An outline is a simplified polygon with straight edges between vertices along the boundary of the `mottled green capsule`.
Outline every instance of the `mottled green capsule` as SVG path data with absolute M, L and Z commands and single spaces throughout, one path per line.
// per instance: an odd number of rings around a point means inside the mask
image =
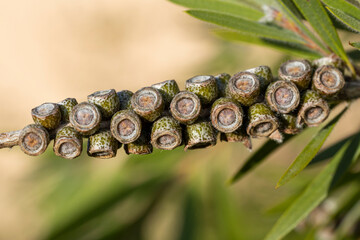
M 186 125 L 186 145 L 184 149 L 185 151 L 189 149 L 189 150 L 196 149 L 205 148 L 216 145 L 216 133 L 213 128 L 210 122 L 206 121 L 199 121 L 195 123 L 190 125 Z
M 254 74 L 249 72 L 239 72 L 232 76 L 229 81 L 227 88 L 227 94 L 232 98 L 236 100 L 240 103 L 245 106 L 249 106 L 255 103 L 258 99 L 258 97 L 260 93 L 260 81 L 258 77 Z
M 345 68 L 346 65 L 344 61 L 336 55 L 335 54 L 331 54 L 330 56 L 317 59 L 312 62 L 312 66 L 313 64 L 314 68 L 318 68 L 325 65 L 330 65 L 334 67 L 339 69 L 342 73 L 344 72 Z
M 253 68 L 244 71 L 249 72 L 254 74 L 259 77 L 260 83 L 260 88 L 263 90 L 265 90 L 268 85 L 272 82 L 273 82 L 273 76 L 270 67 L 266 66 L 260 66 Z
M 132 107 L 135 112 L 140 116 L 146 120 L 150 122 L 152 122 L 156 120 L 156 119 L 160 117 L 164 109 L 164 102 L 162 97 L 160 93 L 157 89 L 150 87 L 146 87 L 139 90 L 132 96 L 131 101 Z
M 221 141 L 232 142 L 241 142 L 247 149 L 251 151 L 252 149 L 252 144 L 250 136 L 242 129 L 240 127 L 239 129 L 233 132 L 229 133 L 221 133 L 220 138 Z
M 111 158 L 116 156 L 117 150 L 121 144 L 111 135 L 110 131 L 106 130 L 105 131 L 101 131 L 89 137 L 87 151 L 88 155 L 93 157 L 106 159 L 107 158 Z
M 31 111 L 32 117 L 35 123 L 41 125 L 47 129 L 51 130 L 57 128 L 59 125 L 61 121 L 61 113 L 60 109 L 58 105 L 54 103 L 45 103 L 41 105 L 32 109 Z
M 159 91 L 163 98 L 165 106 L 168 107 L 170 104 L 175 95 L 180 91 L 177 82 L 174 80 L 168 80 L 156 84 L 152 84 L 154 85 L 150 86 L 158 90 L 160 90 Z
M 113 136 L 120 142 L 125 144 L 133 142 L 140 137 L 142 127 L 142 123 L 140 118 L 136 113 L 131 110 L 122 110 L 118 112 L 112 117 L 111 122 L 110 129 Z
M 204 105 L 208 105 L 215 101 L 218 95 L 218 91 L 216 79 L 213 76 L 209 75 L 204 75 L 200 76 L 196 76 L 187 80 L 185 86 L 186 91 L 195 93 L 200 99 L 201 103 Z
M 320 94 L 312 90 L 307 90 L 304 95 L 302 99 L 302 101 L 299 112 L 298 111 L 297 122 L 297 126 L 300 127 L 305 123 L 308 127 L 313 127 L 317 126 L 326 120 L 329 115 L 330 111 L 328 104 L 325 100 L 321 98 Z
M 26 154 L 32 156 L 37 156 L 45 152 L 50 141 L 48 131 L 42 126 L 38 124 L 30 124 L 23 129 L 20 134 L 19 139 L 18 145 L 19 145 L 21 150 Z
M 120 106 L 120 102 L 116 92 L 113 88 L 109 90 L 97 91 L 87 97 L 89 103 L 91 103 L 98 107 L 102 115 L 103 120 L 104 119 L 108 119 L 112 117 L 117 111 L 119 111 Z
M 191 124 L 195 122 L 198 118 L 200 114 L 201 110 L 201 103 L 199 98 L 196 94 L 189 92 L 185 91 L 181 91 L 174 97 L 170 105 L 170 110 L 172 117 L 181 123 L 186 124 Z
M 242 108 L 236 101 L 230 98 L 219 98 L 213 103 L 210 116 L 213 127 L 221 132 L 228 133 L 234 132 L 236 130 L 242 125 L 243 121 L 243 116 L 244 116 Z
M 117 92 L 117 95 L 119 99 L 120 105 L 119 109 L 121 110 L 132 109 L 131 103 L 131 99 L 134 93 L 128 90 L 123 90 L 119 92 Z
M 218 90 L 218 96 L 221 97 L 225 97 L 226 95 L 226 88 L 229 81 L 231 77 L 231 75 L 226 73 L 222 73 L 220 74 L 215 76 L 216 81 Z
M 69 126 L 65 126 L 58 130 L 55 137 L 53 149 L 54 153 L 58 156 L 67 159 L 72 159 L 76 158 L 81 155 L 83 142 L 82 137 L 75 129 Z
M 63 122 L 67 122 L 71 121 L 69 119 L 70 114 L 75 106 L 78 104 L 77 100 L 74 98 L 67 98 L 57 104 L 59 105 L 61 112 L 62 120 Z
M 272 111 L 279 113 L 288 113 L 294 111 L 298 106 L 300 102 L 300 93 L 297 87 L 294 83 L 289 81 L 281 80 L 274 82 L 269 85 L 266 91 L 265 98 L 266 102 Z
M 269 107 L 266 104 L 262 103 L 257 103 L 249 107 L 248 111 L 249 123 L 247 127 L 247 132 L 250 136 L 255 137 L 269 137 L 272 133 L 278 129 L 279 125 L 278 119 L 276 117 Z
M 150 142 L 150 135 L 149 131 L 145 130 L 143 130 L 140 137 L 134 142 L 127 144 L 124 145 L 124 149 L 126 153 L 126 154 L 130 155 L 131 154 L 142 155 L 151 154 L 153 151 L 153 147 L 151 143 Z
M 151 134 L 151 142 L 154 147 L 159 149 L 168 150 L 172 150 L 181 145 L 182 141 L 182 129 L 179 123 L 174 119 L 171 117 L 167 116 L 159 119 L 153 123 Z
M 98 108 L 93 104 L 86 102 L 82 102 L 74 107 L 72 112 L 70 114 L 70 122 L 76 131 L 77 131 L 83 135 L 91 135 L 93 134 L 99 129 L 101 120 L 101 114 Z
M 281 123 L 280 126 L 281 131 L 286 134 L 295 135 L 301 132 L 302 131 L 302 127 L 297 126 L 296 122 L 297 116 L 293 114 L 281 114 L 279 119 Z
M 317 68 L 313 77 L 312 85 L 312 89 L 313 89 L 322 95 L 322 96 L 327 97 L 333 96 L 340 92 L 343 88 L 345 84 L 344 76 L 340 70 L 330 65 L 324 65 L 318 68 Z
M 281 65 L 278 72 L 279 78 L 283 80 L 286 80 L 294 82 L 300 90 L 304 90 L 304 89 L 308 88 L 309 84 L 311 80 L 313 70 L 308 60 L 289 60 Z

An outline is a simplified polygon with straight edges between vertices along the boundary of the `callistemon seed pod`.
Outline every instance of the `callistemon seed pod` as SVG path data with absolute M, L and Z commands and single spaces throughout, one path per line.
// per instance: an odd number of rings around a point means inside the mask
M 300 90 L 304 90 L 308 87 L 311 80 L 312 73 L 313 71 L 309 61 L 305 60 L 289 60 L 281 65 L 278 71 L 279 78 L 283 80 L 286 80 L 294 82 Z
M 297 116 L 293 114 L 281 114 L 279 118 L 281 123 L 280 126 L 281 131 L 286 134 L 294 135 L 299 133 L 302 131 L 302 127 L 297 126 L 296 122 L 297 120 Z
M 61 128 L 56 132 L 56 136 L 54 142 L 53 150 L 55 154 L 56 155 L 63 158 L 68 159 L 73 159 L 81 155 L 83 142 L 82 137 L 75 129 L 69 126 L 65 126 Z
M 174 96 L 180 91 L 177 82 L 174 80 L 169 80 L 154 84 L 152 86 L 150 86 L 158 90 L 160 90 L 159 91 L 163 98 L 165 106 L 169 106 Z
M 312 66 L 313 64 L 314 68 L 318 68 L 325 65 L 330 65 L 334 67 L 339 69 L 342 72 L 344 72 L 345 68 L 346 65 L 344 61 L 336 55 L 334 54 L 332 54 L 329 56 L 317 59 L 312 62 Z
M 41 125 L 47 129 L 51 129 L 50 130 L 54 129 L 58 127 L 61 121 L 61 113 L 60 109 L 58 105 L 54 103 L 45 103 L 41 105 L 32 109 L 31 111 L 32 117 L 35 123 Z
M 247 128 L 247 132 L 250 136 L 255 137 L 269 137 L 274 131 L 278 129 L 279 125 L 278 119 L 276 117 L 269 107 L 266 104 L 262 103 L 257 103 L 249 107 L 248 114 L 249 122 Z
M 317 126 L 326 120 L 329 115 L 330 111 L 328 104 L 325 100 L 321 98 L 320 94 L 312 90 L 307 90 L 304 95 L 302 101 L 300 109 L 298 113 L 297 120 L 297 126 L 302 126 L 304 122 L 308 127 L 313 127 Z
M 130 155 L 131 154 L 142 155 L 151 154 L 153 151 L 153 147 L 151 143 L 150 142 L 150 132 L 148 129 L 144 129 L 141 133 L 141 136 L 135 141 L 131 143 L 127 144 L 124 145 L 124 149 L 126 153 L 126 154 Z
M 185 86 L 186 91 L 192 92 L 196 94 L 200 99 L 201 103 L 204 105 L 208 105 L 215 101 L 218 95 L 218 90 L 216 80 L 214 76 L 208 75 L 202 75 L 200 76 L 196 76 L 187 80 Z
M 131 99 L 131 102 L 133 110 L 140 116 L 146 120 L 150 122 L 156 121 L 155 120 L 159 117 L 160 117 L 164 109 L 164 102 L 162 97 L 160 93 L 157 89 L 150 87 L 145 87 L 135 92 Z
M 110 129 L 113 136 L 120 142 L 125 144 L 133 142 L 140 137 L 142 127 L 142 123 L 140 118 L 136 113 L 131 110 L 122 110 L 118 112 L 112 117 L 111 122 Z
M 182 142 L 182 129 L 180 125 L 176 120 L 171 117 L 167 116 L 166 116 L 156 120 L 153 124 L 151 134 L 151 142 L 154 147 L 160 149 L 167 150 L 171 150 L 179 146 Z
M 119 109 L 120 107 L 120 102 L 116 92 L 113 88 L 109 90 L 97 91 L 87 97 L 89 103 L 91 103 L 98 107 L 102 115 L 102 118 L 107 119 L 111 118 Z
M 313 77 L 312 86 L 313 89 L 322 95 L 326 97 L 332 96 L 340 92 L 343 88 L 345 84 L 344 76 L 340 70 L 330 65 L 324 65 L 316 69 L 315 73 Z
M 273 80 L 273 76 L 270 67 L 266 66 L 260 66 L 246 70 L 246 72 L 249 72 L 254 74 L 259 77 L 260 83 L 260 88 L 264 90 Z
M 243 122 L 243 115 L 244 117 L 243 111 L 240 105 L 234 100 L 230 98 L 218 98 L 213 104 L 211 110 L 211 120 L 213 127 L 220 131 L 220 132 L 229 133 L 233 132 L 241 126 Z
M 76 131 L 77 131 L 83 135 L 91 135 L 95 133 L 99 128 L 101 120 L 101 114 L 99 110 L 94 104 L 86 102 L 82 102 L 74 107 L 72 112 L 70 114 L 70 122 Z
M 131 99 L 134 93 L 128 90 L 123 90 L 119 92 L 117 92 L 117 95 L 119 99 L 120 105 L 119 109 L 122 110 L 128 109 L 132 109 L 131 103 Z
M 265 99 L 268 105 L 272 111 L 279 113 L 288 113 L 294 111 L 298 106 L 300 102 L 300 93 L 296 85 L 292 82 L 283 80 L 279 80 L 270 84 L 266 90 Z
M 249 72 L 240 72 L 238 73 L 237 73 L 231 77 L 227 86 L 227 92 L 230 96 L 232 98 L 236 100 L 240 103 L 245 106 L 249 106 L 255 103 L 258 99 L 258 97 L 260 93 L 260 81 L 258 77 L 254 74 Z
M 88 140 L 88 144 L 87 151 L 88 155 L 93 157 L 106 159 L 107 158 L 111 158 L 116 156 L 117 150 L 121 144 L 112 136 L 110 131 L 106 130 L 104 130 L 90 136 Z
M 62 120 L 63 122 L 67 122 L 71 121 L 69 119 L 70 114 L 75 106 L 78 104 L 77 100 L 74 98 L 67 98 L 58 103 L 59 106 L 61 111 Z
M 230 133 L 221 133 L 220 138 L 221 141 L 232 142 L 241 142 L 248 150 L 252 150 L 252 144 L 250 136 L 241 128 L 240 128 L 235 131 Z
M 226 73 L 222 73 L 220 74 L 215 76 L 216 81 L 218 90 L 218 96 L 221 97 L 225 97 L 226 95 L 226 88 L 229 81 L 231 77 L 231 75 Z
M 216 133 L 213 128 L 210 122 L 202 120 L 201 120 L 193 124 L 187 125 L 186 126 L 186 145 L 184 149 L 185 151 L 189 149 L 189 150 L 194 149 L 205 148 L 216 145 Z
M 170 107 L 170 111 L 174 119 L 175 119 L 181 123 L 186 124 L 191 124 L 195 122 L 198 118 L 200 114 L 201 108 L 201 103 L 199 97 L 195 94 L 191 92 L 183 91 L 182 91 L 175 95 L 175 96 L 171 102 Z
M 49 134 L 47 130 L 42 126 L 38 124 L 30 124 L 23 129 L 20 134 L 19 139 L 18 145 L 19 145 L 21 150 L 28 155 L 33 156 L 37 156 L 45 152 L 50 141 L 49 138 Z

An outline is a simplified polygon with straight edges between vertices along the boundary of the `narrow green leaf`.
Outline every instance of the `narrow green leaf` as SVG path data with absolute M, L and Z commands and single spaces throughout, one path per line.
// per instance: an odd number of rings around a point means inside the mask
M 350 44 L 350 45 L 360 50 L 360 42 L 352 42 L 348 44 Z
M 355 18 L 359 18 L 360 16 L 360 9 L 355 6 L 347 1 L 345 0 L 322 0 L 322 2 L 326 4 L 328 7 L 340 10 L 348 15 L 349 15 Z
M 334 52 L 336 54 L 344 60 L 352 71 L 354 72 L 353 66 L 351 64 L 346 54 L 340 39 L 335 28 L 334 27 L 331 20 L 323 6 L 320 0 L 293 0 L 296 5 L 306 19 L 322 39 Z
M 303 150 L 293 162 L 282 176 L 275 187 L 277 188 L 281 186 L 288 182 L 297 175 L 308 165 L 318 152 L 324 143 L 327 138 L 330 134 L 338 121 L 346 111 L 349 108 L 345 108 L 342 112 L 337 115 L 333 120 L 320 130 L 317 134 Z
M 360 32 L 360 20 L 359 20 L 348 15 L 342 11 L 339 10 L 331 7 L 327 7 L 327 8 L 329 11 L 331 13 L 343 24 L 347 27 L 354 31 L 359 32 Z
M 299 44 L 293 43 L 289 44 L 289 43 L 262 38 L 245 34 L 239 32 L 223 30 L 215 30 L 214 33 L 218 36 L 227 40 L 232 41 L 236 41 L 268 47 L 278 50 L 290 55 L 294 55 L 298 57 L 311 59 L 315 59 L 321 57 L 321 54 L 313 51 Z
M 347 169 L 348 167 L 356 158 L 355 154 L 356 150 L 359 146 L 359 141 L 353 141 L 349 140 L 338 152 L 331 161 L 314 179 L 308 186 L 283 214 L 278 220 L 266 237 L 265 240 L 278 240 L 282 238 L 297 226 L 297 224 L 302 220 L 317 206 L 326 198 L 330 189 L 339 179 Z
M 194 9 L 207 10 L 216 12 L 223 13 L 236 16 L 249 20 L 257 21 L 263 16 L 262 12 L 258 10 L 237 2 L 225 0 L 170 0 L 171 2 L 190 8 Z
M 356 226 L 357 223 L 360 219 L 360 199 L 348 212 L 347 214 L 341 222 L 341 223 L 337 231 L 340 238 L 338 239 L 345 239 L 345 237 L 349 237 L 351 230 L 352 229 Z
M 187 11 L 190 15 L 199 19 L 205 21 L 221 26 L 242 32 L 243 33 L 254 36 L 263 37 L 276 40 L 282 41 L 299 43 L 303 43 L 303 40 L 295 34 L 289 31 L 272 26 L 270 26 L 256 22 L 250 21 L 237 17 L 225 14 L 207 11 L 201 10 L 191 10 Z

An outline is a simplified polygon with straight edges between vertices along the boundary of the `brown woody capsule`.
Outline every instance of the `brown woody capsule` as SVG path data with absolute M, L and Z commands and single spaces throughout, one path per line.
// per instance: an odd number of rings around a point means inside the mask
M 186 125 L 186 139 L 187 139 L 185 148 L 184 149 L 185 151 L 189 149 L 189 150 L 203 148 L 205 148 L 216 145 L 216 133 L 213 128 L 210 122 L 204 121 L 199 121 L 195 123 L 190 125 Z
M 241 126 L 243 121 L 243 111 L 241 107 L 235 100 L 228 98 L 220 98 L 214 102 L 212 106 L 211 113 L 211 120 L 213 127 L 220 131 L 220 132 L 229 133 L 233 132 Z
M 300 127 L 305 123 L 308 127 L 313 127 L 317 126 L 326 120 L 330 112 L 330 110 L 327 102 L 323 99 L 321 97 L 318 93 L 312 90 L 308 90 L 304 95 L 300 109 L 298 113 L 297 120 L 297 126 Z
M 325 65 L 330 65 L 334 67 L 339 69 L 342 72 L 344 72 L 345 68 L 346 65 L 344 61 L 336 55 L 335 54 L 331 54 L 330 56 L 317 59 L 312 62 L 313 66 L 316 68 L 318 68 Z
M 113 136 L 120 142 L 125 144 L 133 142 L 140 137 L 142 126 L 141 120 L 137 114 L 131 110 L 121 110 L 114 115 L 111 120 L 111 124 L 110 129 Z
M 250 136 L 244 131 L 241 129 L 239 129 L 235 131 L 230 133 L 221 133 L 220 138 L 221 141 L 232 142 L 241 142 L 248 150 L 252 150 L 252 144 Z
M 57 104 L 59 105 L 61 111 L 62 121 L 65 122 L 69 122 L 70 120 L 69 121 L 70 114 L 75 106 L 78 104 L 77 100 L 74 98 L 67 98 Z
M 124 149 L 126 153 L 126 154 L 130 155 L 131 154 L 142 155 L 151 154 L 153 151 L 153 147 L 151 143 L 149 127 L 145 127 L 141 132 L 141 134 L 139 138 L 134 142 L 127 144 L 124 145 Z
M 163 98 L 165 106 L 169 106 L 174 96 L 179 92 L 179 88 L 178 85 L 175 80 L 168 80 L 156 84 L 152 84 L 154 85 L 150 86 L 158 90 L 160 90 L 159 91 Z
M 150 87 L 146 87 L 139 90 L 132 96 L 131 101 L 132 107 L 135 112 L 140 116 L 146 120 L 150 122 L 156 121 L 155 120 L 159 117 L 160 117 L 164 109 L 164 102 L 160 93 L 157 89 Z
M 218 95 L 218 90 L 216 80 L 213 76 L 209 75 L 206 75 L 202 76 L 196 76 L 187 80 L 185 86 L 186 91 L 195 93 L 200 99 L 201 103 L 204 105 L 208 105 L 215 101 Z
M 190 92 L 184 91 L 182 91 L 177 94 L 173 99 L 170 105 L 170 110 L 173 117 L 174 118 L 181 123 L 186 124 L 191 124 L 195 122 L 199 116 L 200 114 L 201 109 L 201 105 L 199 97 L 195 94 Z
M 100 111 L 102 115 L 102 118 L 107 119 L 111 118 L 119 109 L 120 107 L 120 102 L 116 92 L 113 88 L 109 90 L 97 91 L 87 97 L 88 98 L 88 102 L 94 104 Z
M 106 159 L 108 158 L 112 158 L 116 156 L 117 150 L 121 144 L 111 135 L 110 131 L 104 130 L 106 131 L 101 131 L 89 137 L 87 151 L 88 155 L 93 157 Z
M 294 82 L 300 90 L 303 90 L 307 88 L 311 80 L 312 72 L 312 68 L 310 64 L 307 60 L 291 60 L 284 63 L 280 66 L 278 74 L 279 74 L 280 79 Z
M 131 99 L 134 93 L 128 90 L 123 90 L 119 92 L 117 92 L 117 95 L 119 99 L 120 105 L 119 109 L 121 110 L 132 109 L 131 103 Z
M 260 83 L 260 88 L 264 90 L 273 80 L 273 76 L 270 67 L 266 66 L 260 66 L 246 70 L 246 72 L 249 72 L 254 74 L 259 77 Z
M 153 146 L 159 149 L 167 150 L 171 150 L 174 149 L 180 145 L 181 145 L 182 141 L 182 130 L 179 123 L 174 119 L 171 117 L 163 117 L 154 122 L 154 123 L 152 127 L 151 138 L 151 142 Z
M 280 80 L 270 84 L 266 90 L 265 99 L 267 103 L 271 110 L 280 113 L 287 113 L 291 112 L 296 109 L 299 104 L 300 100 L 300 93 L 297 87 L 293 82 Z
M 280 121 L 281 123 L 280 128 L 283 133 L 293 135 L 300 133 L 302 129 L 301 127 L 299 128 L 296 123 L 297 116 L 292 114 L 282 114 L 280 117 Z
M 225 97 L 226 95 L 226 87 L 231 77 L 232 76 L 226 73 L 222 73 L 220 74 L 215 76 L 216 81 L 218 90 L 218 93 L 219 97 Z
M 49 134 L 47 130 L 42 126 L 38 124 L 30 124 L 23 129 L 20 134 L 19 139 L 18 145 L 19 145 L 21 150 L 28 155 L 33 156 L 37 156 L 45 152 L 49 143 Z
M 85 102 L 84 102 L 77 105 L 73 108 L 73 110 L 70 115 L 70 122 L 76 131 L 77 131 L 83 135 L 90 135 L 95 133 L 99 128 L 101 120 L 101 115 L 99 109 L 93 104 Z
M 249 107 L 248 115 L 249 119 L 249 123 L 247 127 L 247 132 L 250 136 L 255 137 L 269 137 L 272 133 L 278 129 L 279 125 L 278 120 L 275 116 L 273 112 L 271 110 L 266 104 L 262 103 L 257 103 Z
M 249 106 L 255 103 L 257 100 L 260 93 L 260 80 L 255 74 L 247 72 L 239 72 L 232 76 L 229 81 L 227 88 L 227 92 L 230 96 L 232 98 L 236 100 L 242 104 L 242 105 Z
M 58 105 L 54 103 L 45 103 L 31 110 L 32 117 L 35 123 L 41 125 L 47 129 L 51 129 L 50 130 L 54 129 L 58 127 L 61 121 L 61 113 L 60 109 Z
M 332 96 L 340 92 L 343 88 L 345 84 L 344 76 L 343 75 L 341 71 L 334 67 L 330 65 L 325 65 L 317 68 L 313 77 L 312 86 L 313 89 L 322 95 L 326 97 Z
M 83 142 L 82 139 L 81 135 L 77 132 L 76 133 L 75 129 L 69 126 L 65 126 L 57 131 L 55 139 L 53 148 L 55 155 L 67 159 L 73 159 L 81 155 Z

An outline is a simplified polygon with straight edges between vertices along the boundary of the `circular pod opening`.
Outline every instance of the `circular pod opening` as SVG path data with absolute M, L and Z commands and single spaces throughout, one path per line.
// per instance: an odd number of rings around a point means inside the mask
M 74 158 L 80 155 L 81 151 L 79 151 L 79 148 L 77 144 L 72 141 L 67 141 L 62 143 L 61 143 L 58 150 L 59 155 L 65 158 L 70 159 Z
M 31 132 L 26 134 L 25 134 L 24 138 L 23 136 L 22 144 L 25 149 L 29 151 L 34 153 L 41 149 L 42 145 L 43 145 L 43 141 L 40 135 L 37 134 L 33 132 Z
M 204 75 L 206 76 L 196 76 L 188 80 L 189 83 L 201 83 L 212 80 L 213 78 L 212 76 L 208 76 Z
M 317 69 L 314 76 L 313 84 L 315 89 L 319 92 L 325 95 L 332 95 L 340 91 L 344 86 L 345 85 L 345 81 L 343 75 L 341 71 L 334 67 L 329 65 L 325 65 Z
M 243 114 L 242 109 L 236 104 L 230 100 L 223 100 L 219 99 L 219 103 L 215 102 L 214 105 L 215 105 L 211 111 L 211 120 L 213 127 L 214 127 L 218 130 L 225 133 L 229 133 L 233 132 L 239 128 L 242 124 Z M 222 104 L 221 101 L 225 101 Z
M 241 74 L 235 81 L 235 85 L 236 89 L 237 89 L 243 92 L 248 93 L 252 91 L 253 91 L 254 87 L 255 87 L 256 83 L 258 80 L 255 76 L 248 74 Z
M 179 142 L 177 138 L 178 137 L 171 133 L 164 133 L 160 135 L 159 135 L 156 140 L 156 144 L 158 148 L 163 149 L 171 149 L 175 148 L 178 144 Z
M 88 134 L 87 133 L 91 134 L 92 131 L 97 129 L 99 125 L 101 120 L 101 116 L 99 111 L 97 107 L 93 104 L 84 102 L 77 105 L 76 105 L 71 113 L 70 117 L 70 121 L 74 128 L 78 131 L 84 134 Z
M 201 105 L 199 97 L 195 94 L 190 92 L 180 92 L 174 97 L 170 105 L 170 110 L 172 114 L 173 117 L 177 120 L 182 123 L 190 123 L 194 121 L 198 118 L 201 109 Z
M 120 111 L 114 115 L 111 121 L 110 128 L 112 135 L 120 142 L 126 144 L 133 142 L 139 138 L 141 133 L 142 124 L 140 119 L 135 113 L 130 110 L 123 110 L 121 111 Z
M 331 88 L 335 88 L 339 85 L 340 81 L 340 76 L 335 72 L 330 72 L 328 71 L 321 74 L 320 79 L 321 83 L 325 85 L 326 87 Z
M 236 120 L 236 115 L 235 111 L 229 108 L 224 108 L 226 109 L 222 109 L 219 113 L 218 118 L 219 123 L 223 126 L 229 126 L 233 124 Z
M 103 90 L 97 91 L 90 95 L 89 97 L 100 97 L 107 96 L 112 92 L 116 92 L 112 89 L 108 90 Z
M 296 109 L 300 102 L 300 93 L 298 89 L 295 84 L 289 81 L 277 81 L 269 85 L 269 86 L 266 93 L 266 100 L 271 109 L 279 113 L 288 113 Z
M 27 126 L 21 131 L 19 138 L 19 145 L 22 151 L 27 154 L 31 156 L 37 156 L 45 152 L 49 142 L 49 137 L 48 133 L 45 128 L 44 128 L 39 125 L 32 124 Z
M 34 109 L 34 113 L 40 116 L 47 116 L 51 114 L 55 110 L 56 106 L 55 104 L 51 103 L 45 103 L 39 106 Z
M 176 107 L 175 107 L 177 112 L 184 116 L 188 116 L 192 114 L 196 109 L 195 108 L 195 104 L 193 99 L 186 97 L 179 99 L 176 103 Z
M 306 72 L 307 68 L 307 67 L 304 62 L 300 61 L 291 61 L 286 64 L 284 68 L 285 71 L 283 72 L 290 76 L 295 77 L 299 77 L 303 75 Z
M 276 130 L 277 126 L 274 122 L 265 120 L 257 123 L 253 125 L 250 131 L 250 133 L 252 136 L 263 137 L 267 137 L 273 133 Z
M 308 125 L 316 125 L 321 123 L 326 119 L 328 115 L 328 111 L 321 106 L 314 106 L 310 107 L 305 111 L 304 116 L 305 120 Z
M 275 92 L 275 102 L 279 105 L 285 107 L 291 105 L 293 101 L 294 97 L 294 93 L 291 89 L 284 87 L 279 87 Z

